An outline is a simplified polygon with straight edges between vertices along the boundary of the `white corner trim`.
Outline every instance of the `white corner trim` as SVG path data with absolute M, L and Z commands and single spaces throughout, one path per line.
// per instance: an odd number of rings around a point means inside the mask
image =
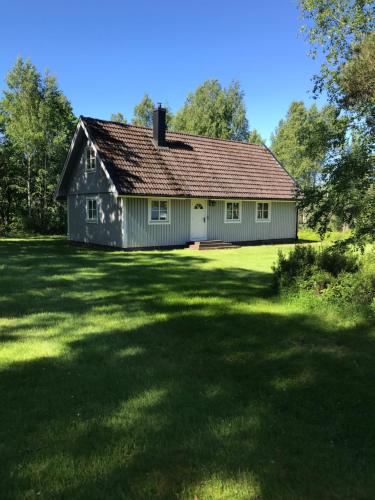
M 67 236 L 69 240 L 70 238 L 70 219 L 69 202 L 69 197 L 67 197 Z
M 158 197 L 151 197 L 153 198 L 148 198 L 148 224 L 151 225 L 169 225 L 171 222 L 171 204 L 170 199 L 166 198 Z M 167 201 L 168 219 L 167 221 L 159 221 L 151 220 L 151 202 L 154 201 Z
M 118 195 L 117 189 L 116 188 L 100 156 L 97 148 L 94 142 L 91 138 L 82 120 L 83 119 L 80 119 L 80 123 L 86 135 L 88 140 L 93 148 L 99 161 L 101 167 L 106 177 L 109 182 L 111 187 L 110 191 Z
M 258 200 L 256 201 L 255 202 L 255 222 L 258 223 L 269 223 L 271 222 L 272 208 L 272 202 L 268 200 Z M 269 206 L 268 211 L 269 216 L 268 219 L 259 219 L 257 218 L 258 210 L 258 203 L 268 203 Z
M 62 182 L 65 176 L 66 170 L 70 160 L 79 131 L 81 126 L 81 119 L 77 124 L 75 132 L 71 141 L 70 147 L 66 158 L 62 172 L 60 176 L 58 184 L 55 192 L 55 196 L 57 196 L 60 190 Z
M 242 222 L 242 200 L 224 200 L 224 223 L 227 224 L 238 224 Z M 227 219 L 227 203 L 238 203 L 239 205 L 239 219 L 237 220 L 233 220 Z
M 117 201 L 122 203 L 121 204 L 121 226 L 122 240 L 123 248 L 126 248 L 127 244 L 126 246 L 127 240 L 126 242 L 127 234 L 126 222 L 127 210 L 127 201 L 125 197 L 124 198 L 120 197 L 117 197 Z

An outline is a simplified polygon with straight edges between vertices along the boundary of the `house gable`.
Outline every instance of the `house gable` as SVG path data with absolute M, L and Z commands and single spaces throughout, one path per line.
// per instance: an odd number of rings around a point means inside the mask
M 91 142 L 87 139 L 86 142 L 81 145 L 73 166 L 72 166 L 67 184 L 67 195 L 76 194 L 83 194 L 114 193 L 113 185 L 104 172 L 100 164 L 100 159 L 96 156 L 95 158 L 96 168 L 90 171 L 86 169 L 86 150 L 91 147 Z
M 88 193 L 109 192 L 117 195 L 117 190 L 100 156 L 97 146 L 90 136 L 82 120 L 80 120 L 77 126 L 63 170 L 58 187 L 56 191 L 56 199 L 65 199 L 69 193 Z M 87 172 L 85 166 L 85 160 L 86 148 L 90 145 L 96 153 L 96 168 L 94 172 Z

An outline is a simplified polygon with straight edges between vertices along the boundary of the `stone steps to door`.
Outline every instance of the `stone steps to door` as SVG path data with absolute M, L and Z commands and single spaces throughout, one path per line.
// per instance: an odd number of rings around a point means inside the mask
M 206 250 L 227 249 L 231 249 L 238 248 L 240 247 L 229 242 L 225 242 L 222 240 L 203 240 L 201 241 L 189 242 L 188 244 L 188 248 L 194 250 L 202 250 L 202 251 Z

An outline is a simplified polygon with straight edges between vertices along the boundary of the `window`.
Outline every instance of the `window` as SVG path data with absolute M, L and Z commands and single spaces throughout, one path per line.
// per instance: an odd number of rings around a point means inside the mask
M 85 163 L 85 167 L 87 172 L 92 172 L 96 170 L 96 155 L 95 151 L 91 146 L 87 146 L 86 151 Z
M 225 207 L 225 221 L 226 223 L 235 222 L 241 222 L 241 202 L 226 202 Z
M 166 224 L 170 223 L 170 200 L 163 200 L 153 199 L 149 201 L 149 224 Z
M 97 198 L 89 197 L 91 198 L 86 198 L 86 221 L 88 222 L 92 222 L 97 223 L 98 221 L 98 200 Z
M 256 205 L 256 222 L 270 222 L 271 218 L 271 204 L 268 202 L 257 202 Z

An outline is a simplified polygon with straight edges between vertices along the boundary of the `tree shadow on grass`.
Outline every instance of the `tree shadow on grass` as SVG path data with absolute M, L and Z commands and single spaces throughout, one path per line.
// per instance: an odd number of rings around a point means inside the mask
M 202 267 L 208 260 L 201 255 L 197 257 L 190 253 L 160 252 L 109 252 L 72 246 L 52 240 L 43 245 L 43 241 L 31 240 L 28 251 L 28 242 L 0 242 L 0 265 L 4 262 L 5 268 L 0 285 L 4 293 L 0 302 L 0 311 L 10 315 L 36 314 L 47 311 L 51 313 L 81 313 L 110 303 L 122 307 L 140 308 L 149 312 L 159 311 L 160 300 L 166 293 L 179 294 L 187 298 L 217 296 L 227 298 L 232 295 L 234 301 L 247 300 L 252 297 L 269 297 L 273 294 L 270 286 L 271 274 L 245 269 L 223 269 L 217 268 L 208 270 Z
M 14 363 L 0 372 L 0 464 L 1 498 L 179 498 L 279 498 L 370 498 L 375 488 L 375 461 L 374 432 L 375 402 L 373 390 L 375 345 L 370 325 L 355 329 L 341 329 L 305 314 L 282 314 L 276 310 L 246 308 L 249 302 L 268 298 L 269 275 L 248 273 L 242 269 L 202 269 L 202 258 L 172 254 L 134 254 L 129 255 L 98 253 L 92 264 L 97 274 L 95 278 L 76 283 L 86 257 L 74 252 L 65 254 L 76 302 L 55 299 L 46 292 L 43 311 L 52 314 L 51 324 L 55 324 L 57 314 L 73 315 L 74 321 L 110 301 L 110 314 L 123 314 L 123 321 L 108 328 L 93 324 L 86 334 L 66 339 L 67 325 L 63 320 L 53 335 L 63 337 L 66 343 L 63 355 Z M 48 331 L 48 320 L 42 315 L 41 304 L 31 294 L 20 305 L 19 316 L 28 326 Z M 46 267 L 25 284 L 41 293 L 45 280 L 56 280 L 50 287 L 60 290 L 62 276 Z M 148 320 L 138 326 L 126 326 L 126 318 L 143 313 Z M 83 298 L 88 284 L 99 298 Z M 52 265 L 58 265 L 62 251 L 58 245 Z M 114 294 L 104 299 L 107 286 Z M 11 311 L 16 311 L 16 303 L 10 300 Z

